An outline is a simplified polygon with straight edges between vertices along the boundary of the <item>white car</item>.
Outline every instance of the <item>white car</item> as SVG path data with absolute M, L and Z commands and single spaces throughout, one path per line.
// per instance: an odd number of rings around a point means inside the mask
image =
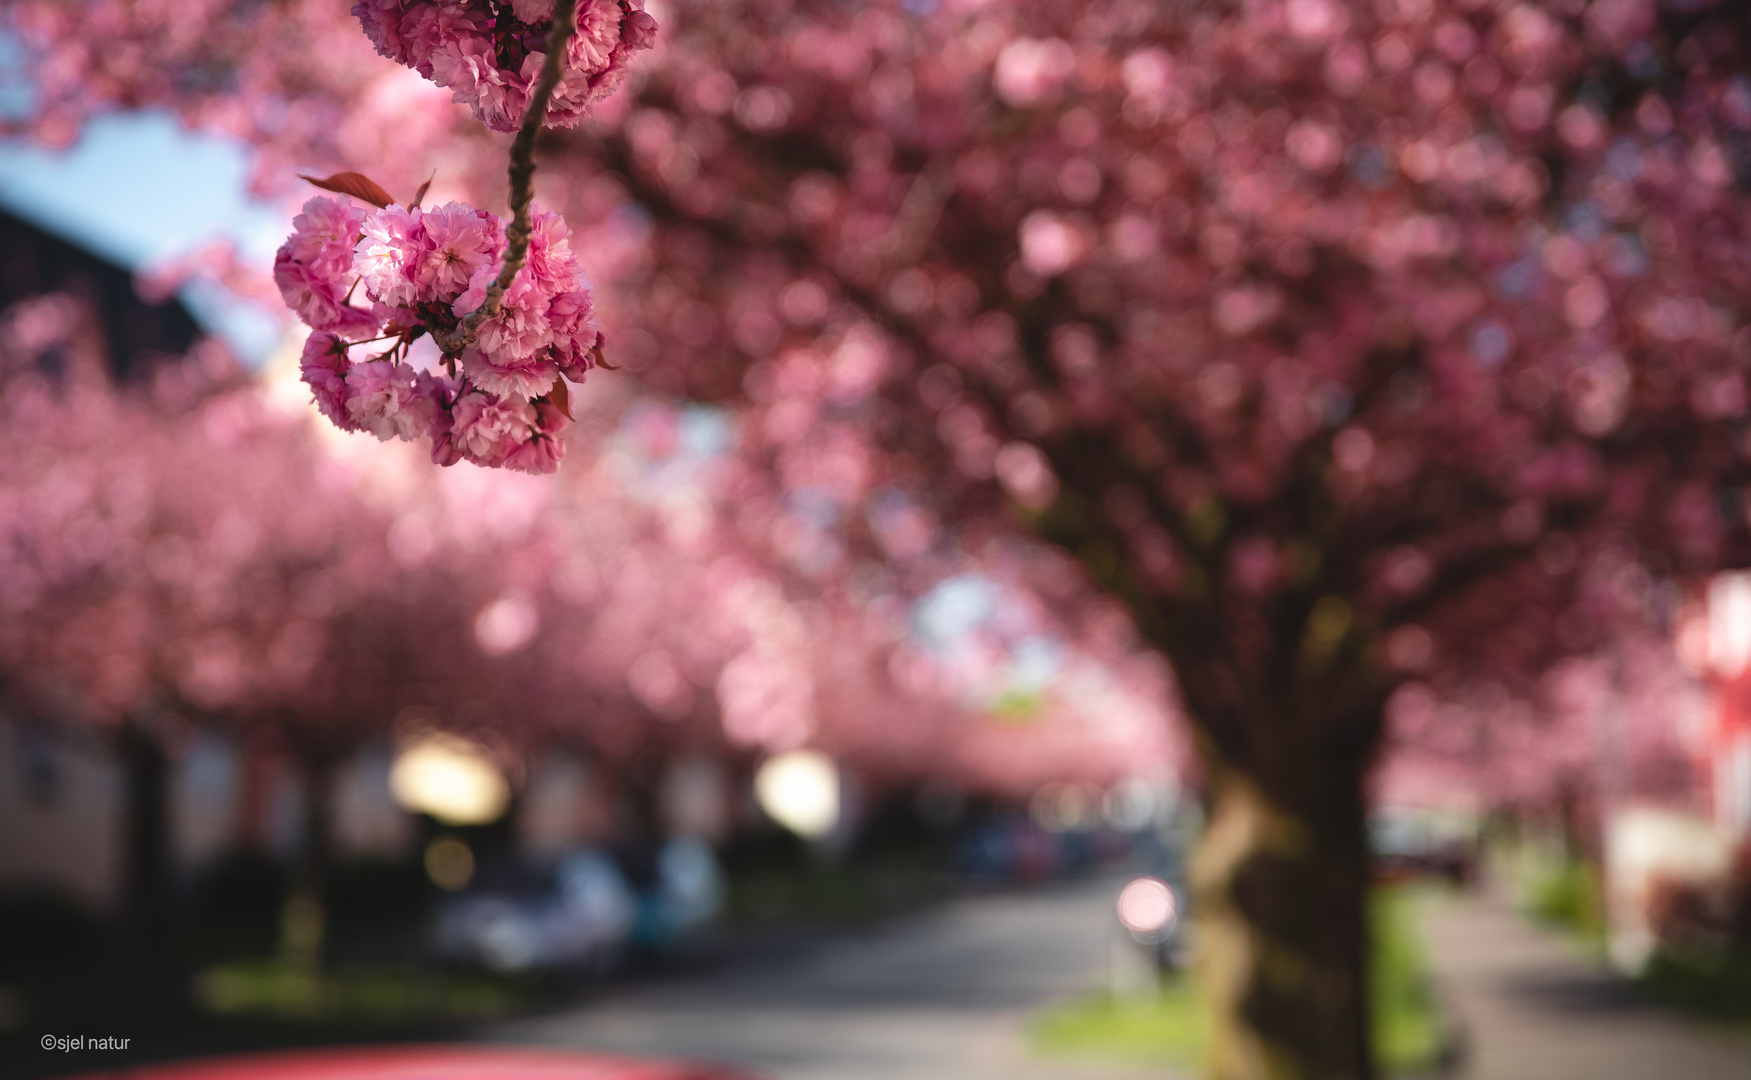
M 572 969 L 603 973 L 613 967 L 638 918 L 638 900 L 613 860 L 599 851 L 579 849 L 549 862 L 526 864 L 486 878 L 480 885 L 441 904 L 433 927 L 437 952 L 444 958 L 506 972 L 540 969 Z

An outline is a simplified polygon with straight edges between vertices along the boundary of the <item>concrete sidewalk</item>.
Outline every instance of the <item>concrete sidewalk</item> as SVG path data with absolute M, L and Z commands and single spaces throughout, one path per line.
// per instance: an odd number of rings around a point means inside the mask
M 1574 946 L 1552 933 L 1531 926 L 1504 902 L 1485 896 L 1462 896 L 1431 901 L 1423 916 L 1427 948 L 1443 1004 L 1462 1032 L 1464 1056 L 1456 1076 L 1471 1080 L 1751 1080 L 1751 1041 L 1711 1030 L 1638 1000 L 1631 988 L 1580 957 Z

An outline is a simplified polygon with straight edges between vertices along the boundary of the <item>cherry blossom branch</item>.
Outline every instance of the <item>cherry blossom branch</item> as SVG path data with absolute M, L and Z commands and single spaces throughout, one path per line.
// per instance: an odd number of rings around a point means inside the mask
M 550 99 L 564 72 L 567 44 L 576 27 L 576 0 L 555 0 L 543 67 L 520 128 L 512 144 L 509 172 L 512 220 L 506 231 L 507 247 L 501 271 L 487 290 L 481 305 L 464 318 L 453 331 L 433 330 L 432 336 L 446 356 L 454 356 L 476 341 L 481 323 L 499 314 L 503 295 L 526 262 L 531 231 L 529 208 L 532 200 L 533 154 L 535 140 L 546 118 Z

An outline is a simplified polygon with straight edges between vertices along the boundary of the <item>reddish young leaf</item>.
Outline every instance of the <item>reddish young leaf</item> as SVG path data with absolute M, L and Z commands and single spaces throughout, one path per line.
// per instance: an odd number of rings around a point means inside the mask
M 423 200 L 435 175 L 435 171 L 432 176 L 429 176 L 427 181 L 423 182 L 417 190 L 411 201 L 406 204 L 409 210 L 415 209 L 419 207 Z
M 569 399 L 569 387 L 563 377 L 556 377 L 555 381 L 547 396 L 559 409 L 568 420 L 575 420 L 572 414 Z
M 344 171 L 325 178 L 320 178 L 299 174 L 301 178 L 322 189 L 351 196 L 381 208 L 395 201 L 391 195 L 379 184 L 358 172 Z
M 619 366 L 607 362 L 604 351 L 605 345 L 605 334 L 599 333 L 596 343 L 590 351 L 595 366 L 611 371 L 616 371 L 620 370 Z

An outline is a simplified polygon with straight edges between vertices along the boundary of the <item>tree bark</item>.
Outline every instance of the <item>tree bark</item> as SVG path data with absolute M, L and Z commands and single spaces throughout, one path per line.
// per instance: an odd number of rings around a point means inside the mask
M 154 956 L 162 942 L 169 882 L 169 763 L 143 716 L 130 717 L 120 729 L 120 746 L 125 778 L 124 833 L 122 900 L 124 923 L 141 950 Z
M 329 762 L 307 763 L 302 773 L 304 791 L 301 844 L 290 890 L 282 914 L 282 953 L 287 962 L 297 968 L 312 971 L 320 970 L 326 934 L 325 888 L 332 843 L 331 801 L 333 769 Z
M 1209 776 L 1207 827 L 1190 865 L 1199 974 L 1210 1002 L 1211 1036 L 1205 1072 L 1216 1080 L 1368 1080 L 1375 1075 L 1370 1048 L 1366 910 L 1367 852 L 1363 780 L 1367 761 L 1301 761 L 1293 789 L 1223 760 L 1206 748 Z

